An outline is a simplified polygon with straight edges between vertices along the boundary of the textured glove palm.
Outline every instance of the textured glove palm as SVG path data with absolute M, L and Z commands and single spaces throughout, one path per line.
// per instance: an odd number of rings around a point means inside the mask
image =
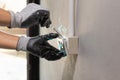
M 39 57 L 44 58 L 48 60 L 57 60 L 64 56 L 64 52 L 62 52 L 57 49 L 49 44 L 47 41 L 55 38 L 58 37 L 58 34 L 52 33 L 49 34 L 40 36 L 38 36 L 30 38 L 29 39 L 25 37 L 23 39 L 23 37 L 19 40 L 17 50 L 22 50 L 26 51 L 26 50 L 30 52 L 32 54 L 36 56 L 41 56 Z M 27 40 L 28 40 L 26 45 L 24 45 L 26 39 Z

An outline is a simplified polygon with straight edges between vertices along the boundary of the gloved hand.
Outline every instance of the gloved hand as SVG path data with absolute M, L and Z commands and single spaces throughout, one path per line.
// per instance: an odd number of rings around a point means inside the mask
M 34 25 L 39 25 L 40 23 L 41 27 L 47 26 L 46 27 L 48 28 L 51 23 L 50 16 L 50 14 L 48 10 L 46 9 L 45 9 L 39 5 L 34 3 L 32 3 L 28 4 L 21 12 L 14 13 L 13 11 L 9 11 L 11 16 L 11 26 L 10 24 L 9 28 L 13 28 L 17 27 L 22 28 L 26 28 L 30 27 Z
M 40 36 L 32 37 L 22 37 L 24 36 L 20 37 L 20 38 L 18 42 L 17 48 L 18 52 L 19 50 L 26 51 L 27 51 L 36 56 L 41 56 L 39 57 L 44 58 L 48 60 L 57 60 L 64 56 L 64 52 L 62 52 L 57 49 L 49 44 L 47 41 L 58 37 L 58 34 L 54 33 L 50 33 L 50 34 Z

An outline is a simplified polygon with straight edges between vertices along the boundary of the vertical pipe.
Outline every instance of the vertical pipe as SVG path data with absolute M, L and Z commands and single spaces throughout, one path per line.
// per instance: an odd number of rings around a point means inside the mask
M 34 56 L 28 53 L 27 56 L 27 80 L 39 80 L 39 57 Z M 40 31 L 39 33 L 39 25 L 37 25 L 30 27 L 27 31 L 27 36 L 30 36 L 31 37 L 39 35 Z M 40 4 L 40 0 L 27 0 L 27 3 L 33 3 Z
M 69 18 L 70 26 L 70 30 L 69 33 L 70 31 L 69 36 L 74 36 L 75 34 L 75 28 L 74 30 L 75 26 L 74 15 L 74 0 L 70 0 L 69 7 L 70 10 L 69 11 L 70 16 L 69 14 L 70 20 Z
M 62 80 L 73 80 L 74 76 L 76 63 L 77 59 L 77 54 L 70 54 L 72 55 L 68 55 L 64 63 L 65 63 L 63 73 Z M 70 16 L 69 14 L 70 20 L 69 18 L 70 29 L 69 34 L 70 32 L 69 36 L 71 37 L 76 36 L 75 33 L 75 0 L 70 0 L 69 7 L 69 12 Z

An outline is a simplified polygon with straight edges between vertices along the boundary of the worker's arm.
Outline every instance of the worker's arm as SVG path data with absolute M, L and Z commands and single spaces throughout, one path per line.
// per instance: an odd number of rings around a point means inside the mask
M 50 15 L 49 11 L 45 9 L 39 5 L 37 4 L 31 3 L 27 5 L 22 11 L 15 13 L 12 11 L 8 11 L 1 9 L 0 10 L 0 25 L 3 26 L 7 26 L 11 28 L 27 28 L 35 25 L 39 25 L 40 23 L 41 27 L 47 27 L 47 29 L 50 25 L 51 24 Z
M 34 37 L 26 37 L 22 36 L 20 37 L 12 35 L 2 32 L 0 32 L 0 48 L 9 49 L 14 49 L 18 51 L 25 51 L 31 53 L 31 54 L 39 57 L 44 58 L 48 60 L 57 60 L 64 56 L 64 52 L 62 52 L 57 49 L 49 44 L 47 41 L 58 37 L 58 34 L 52 33 L 45 35 L 38 36 Z
M 62 52 L 57 49 L 49 44 L 47 41 L 58 37 L 58 34 L 53 33 L 45 35 L 33 37 L 28 37 L 20 36 L 22 37 L 15 36 L 2 32 L 0 32 L 0 46 L 1 48 L 10 49 L 16 49 L 18 51 L 25 51 L 30 53 L 36 56 L 38 56 L 42 58 L 44 58 L 48 60 L 57 60 L 64 56 L 64 52 Z M 30 4 L 20 12 L 15 14 L 15 13 L 11 11 L 7 11 L 0 9 L 0 25 L 3 26 L 10 26 L 11 28 L 16 27 L 20 28 L 25 27 L 25 28 L 30 27 L 34 25 L 38 25 L 40 24 L 43 28 L 44 26 L 49 27 L 49 26 L 51 23 L 49 16 L 49 11 L 45 10 L 42 9 L 41 6 L 32 3 Z
M 9 11 L 4 10 L 0 8 L 0 25 L 3 26 L 10 26 L 11 16 L 9 12 Z
M 11 49 L 16 49 L 18 40 L 19 40 L 19 37 L 6 33 L 0 31 L 0 48 Z

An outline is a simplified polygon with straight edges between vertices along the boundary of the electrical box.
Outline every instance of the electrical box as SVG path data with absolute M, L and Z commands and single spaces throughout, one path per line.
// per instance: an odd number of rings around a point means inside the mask
M 78 36 L 74 36 L 72 37 L 68 37 L 67 45 L 68 49 L 68 54 L 78 54 L 79 50 L 79 40 Z

